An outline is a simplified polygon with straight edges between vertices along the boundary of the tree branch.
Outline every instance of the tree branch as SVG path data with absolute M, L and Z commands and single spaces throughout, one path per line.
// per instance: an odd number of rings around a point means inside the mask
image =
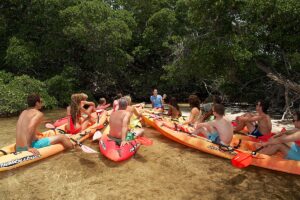
M 289 89 L 290 90 L 298 94 L 300 94 L 300 85 L 297 83 L 288 79 L 280 74 L 272 71 L 270 67 L 269 67 L 264 63 L 262 61 L 258 61 L 257 59 L 256 63 L 257 67 L 266 73 L 269 78 L 274 81 L 278 83 L 279 84 L 283 85 Z

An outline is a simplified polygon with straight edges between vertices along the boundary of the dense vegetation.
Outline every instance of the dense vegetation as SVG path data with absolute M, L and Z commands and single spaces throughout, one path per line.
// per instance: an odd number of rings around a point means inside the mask
M 1 90 L 0 113 L 16 113 L 25 107 L 24 98 L 28 92 L 35 91 L 41 93 L 48 107 L 63 106 L 69 103 L 69 97 L 73 92 L 84 91 L 94 98 L 105 97 L 110 100 L 119 90 L 126 94 L 130 94 L 137 100 L 148 100 L 152 87 L 158 87 L 160 92 L 175 96 L 184 101 L 190 93 L 196 93 L 203 99 L 210 94 L 219 94 L 226 97 L 227 101 L 243 101 L 252 102 L 259 98 L 269 97 L 273 105 L 282 111 L 296 101 L 300 92 L 298 84 L 300 76 L 300 0 L 144 0 L 3 0 L 0 4 L 0 84 Z

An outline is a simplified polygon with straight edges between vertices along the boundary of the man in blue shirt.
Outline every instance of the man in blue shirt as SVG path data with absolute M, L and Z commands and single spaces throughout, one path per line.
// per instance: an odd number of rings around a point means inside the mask
M 157 89 L 154 89 L 153 92 L 153 94 L 150 98 L 152 105 L 152 107 L 157 109 L 162 108 L 163 108 L 162 96 L 160 95 L 158 95 Z

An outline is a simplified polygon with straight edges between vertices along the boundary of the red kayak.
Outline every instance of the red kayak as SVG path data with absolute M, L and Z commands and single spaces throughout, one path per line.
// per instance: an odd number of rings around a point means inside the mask
M 136 153 L 140 146 L 140 143 L 135 140 L 130 141 L 129 144 L 127 144 L 121 147 L 122 146 L 117 145 L 115 141 L 111 139 L 106 135 L 103 135 L 100 140 L 99 143 L 100 152 L 106 157 L 111 160 L 117 162 L 129 159 L 131 157 Z
M 54 122 L 53 125 L 56 127 L 58 127 L 68 123 L 68 117 L 64 117 L 64 118 L 59 119 Z

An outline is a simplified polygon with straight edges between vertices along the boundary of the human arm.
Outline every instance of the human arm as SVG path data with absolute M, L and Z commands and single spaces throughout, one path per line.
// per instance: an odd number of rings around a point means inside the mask
M 93 106 L 95 107 L 95 103 L 94 102 L 86 101 L 81 101 L 81 108 L 84 109 L 83 107 L 86 105 Z
M 160 94 L 159 96 L 160 102 L 162 107 L 163 107 L 164 101 L 162 96 Z
M 138 110 L 135 106 L 133 109 L 133 112 L 138 118 L 142 116 L 142 113 L 145 111 L 142 109 Z
M 293 142 L 299 140 L 300 140 L 300 131 L 297 132 L 293 134 L 288 135 L 284 135 L 280 137 L 275 137 L 269 140 L 268 142 L 264 143 L 263 142 L 263 146 L 271 145 L 275 144 L 279 144 L 284 143 Z
M 153 109 L 154 107 L 154 99 L 153 98 L 155 97 L 151 96 L 150 99 L 152 106 Z
M 213 111 L 211 110 L 209 111 L 202 116 L 201 115 L 200 122 L 203 122 L 210 118 L 213 114 Z
M 127 133 L 128 131 L 128 127 L 130 120 L 130 112 L 128 112 L 123 119 L 122 125 L 122 129 L 121 140 L 122 138 L 121 146 L 123 146 L 128 143 L 126 140 Z
M 86 114 L 90 117 L 91 117 L 91 113 L 96 111 L 95 108 L 95 104 L 94 102 L 86 101 L 81 101 L 80 106 L 80 111 L 85 114 Z M 85 109 L 84 106 L 86 105 L 91 106 L 87 109 Z
M 241 116 L 237 118 L 239 121 L 246 122 L 251 122 L 260 121 L 262 118 L 262 116 L 254 115 L 256 116 Z
M 188 120 L 182 124 L 184 125 L 192 123 L 194 123 L 196 119 L 196 117 L 199 113 L 200 114 L 198 109 L 194 108 L 191 110 L 191 113 Z
M 33 135 L 30 137 L 28 137 L 33 139 L 29 141 L 27 138 L 27 141 L 28 151 L 35 155 L 40 155 L 39 151 L 35 148 L 31 147 L 32 140 L 36 140 L 37 128 L 44 120 L 44 115 L 40 112 L 39 111 L 30 121 L 28 127 L 28 133 Z
M 113 110 L 115 111 L 119 109 L 119 101 L 118 100 L 114 100 L 113 105 Z
M 67 109 L 67 116 L 71 115 L 71 106 L 68 106 Z
M 206 128 L 208 130 L 210 130 L 212 126 L 213 125 L 209 122 L 204 122 L 206 123 L 198 123 L 195 125 L 195 129 Z

